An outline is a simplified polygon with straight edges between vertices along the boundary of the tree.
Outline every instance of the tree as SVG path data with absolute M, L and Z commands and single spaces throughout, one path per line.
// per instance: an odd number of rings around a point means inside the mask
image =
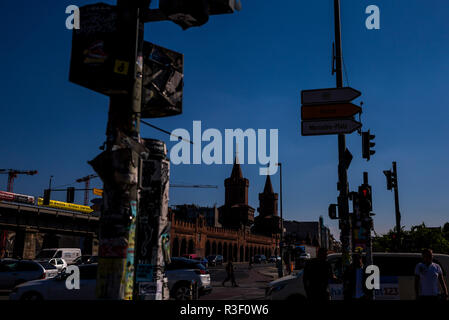
M 400 251 L 405 252 L 420 252 L 425 248 L 430 248 L 436 253 L 440 253 L 449 254 L 449 239 L 447 238 L 449 226 L 447 222 L 443 228 L 429 228 L 423 223 L 420 225 L 412 226 L 411 231 L 402 230 L 401 235 L 402 248 L 400 248 Z M 396 233 L 391 230 L 387 234 L 375 238 L 373 242 L 373 250 L 379 252 L 389 252 L 394 251 Z

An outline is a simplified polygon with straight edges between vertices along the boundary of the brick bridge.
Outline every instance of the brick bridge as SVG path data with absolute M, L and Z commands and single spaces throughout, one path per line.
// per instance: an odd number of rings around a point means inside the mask
M 0 230 L 6 230 L 15 234 L 13 245 L 12 255 L 30 259 L 35 257 L 37 248 L 53 248 L 59 246 L 59 239 L 58 235 L 65 236 L 72 236 L 72 238 L 77 240 L 78 248 L 81 240 L 83 249 L 83 254 L 92 254 L 94 239 L 98 237 L 99 217 L 93 216 L 89 214 L 69 211 L 53 208 L 31 205 L 1 202 L 0 200 Z M 43 238 L 42 245 L 38 244 L 39 238 Z
M 200 217 L 193 223 L 175 219 L 174 214 L 171 219 L 171 250 L 172 256 L 180 256 L 184 254 L 196 254 L 203 257 L 210 255 L 217 254 L 222 255 L 227 262 L 228 257 L 232 257 L 233 261 L 242 262 L 248 262 L 249 258 L 257 254 L 263 254 L 267 257 L 278 254 L 277 249 L 279 246 L 279 235 L 274 235 L 271 237 L 253 234 L 245 230 L 239 230 L 211 227 L 207 226 L 203 217 Z

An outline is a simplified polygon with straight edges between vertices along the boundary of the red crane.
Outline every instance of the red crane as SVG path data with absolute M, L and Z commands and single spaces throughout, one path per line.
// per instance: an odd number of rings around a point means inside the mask
M 34 170 L 26 170 L 6 169 L 0 169 L 0 174 L 8 174 L 8 178 L 7 189 L 8 192 L 13 192 L 13 188 L 14 180 L 19 174 L 34 175 L 38 173 L 38 171 Z
M 95 175 L 92 174 L 87 176 L 76 180 L 76 182 L 80 183 L 84 182 L 85 184 L 84 204 L 86 206 L 90 205 L 89 204 L 89 192 L 90 180 L 98 177 L 99 176 Z

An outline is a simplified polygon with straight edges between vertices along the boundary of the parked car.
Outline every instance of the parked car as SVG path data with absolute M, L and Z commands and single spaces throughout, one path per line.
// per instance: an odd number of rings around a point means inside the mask
M 96 264 L 91 264 L 87 265 L 79 265 L 80 277 L 80 289 L 68 290 L 65 283 L 68 275 L 67 273 L 61 273 L 56 277 L 48 279 L 30 281 L 17 286 L 13 290 L 9 296 L 10 300 L 92 300 L 96 299 L 96 280 L 98 265 Z
M 311 255 L 308 253 L 301 253 L 299 257 L 300 260 L 304 259 L 305 260 L 311 259 Z
M 98 263 L 98 256 L 91 256 L 87 262 L 87 263 L 91 264 L 96 263 Z
M 198 261 L 204 266 L 207 268 L 208 266 L 208 260 L 207 258 L 197 257 L 192 260 L 194 260 Z
M 80 256 L 73 261 L 73 264 L 76 265 L 80 265 L 87 264 L 89 260 L 92 257 L 89 255 L 84 255 Z
M 190 288 L 192 281 L 198 282 L 200 296 L 210 293 L 212 290 L 209 271 L 202 264 L 195 260 L 183 258 L 177 258 L 171 258 L 171 263 L 167 267 L 167 271 L 166 271 L 170 293 L 171 297 L 176 300 L 185 300 L 189 298 Z
M 17 285 L 25 282 L 37 279 L 44 279 L 53 277 L 57 276 L 58 272 L 57 268 L 47 262 L 38 263 L 38 262 L 27 260 L 6 259 L 0 261 L 0 289 L 11 289 Z
M 184 258 L 191 259 L 195 259 L 200 257 L 196 254 L 183 254 L 182 257 Z
M 78 265 L 89 264 L 98 263 L 98 256 L 92 256 L 88 255 L 86 256 L 81 256 L 76 259 L 73 264 Z
M 275 263 L 280 260 L 281 260 L 281 257 L 279 256 L 272 256 L 269 258 L 269 262 L 271 263 Z
M 212 255 L 207 257 L 208 263 L 209 266 L 213 266 L 222 265 L 224 260 L 222 255 Z
M 40 261 L 50 261 L 50 259 L 55 258 L 61 258 L 65 260 L 68 265 L 73 264 L 76 259 L 80 256 L 81 256 L 81 249 L 77 248 L 54 248 L 52 249 L 44 249 L 36 256 L 35 260 Z
M 67 264 L 65 260 L 60 258 L 52 258 L 54 259 L 50 259 L 49 263 L 57 268 L 59 272 L 64 272 L 67 267 Z
M 380 289 L 375 291 L 375 300 L 415 300 L 414 281 L 415 277 L 414 273 L 416 265 L 422 260 L 420 253 L 373 253 L 373 264 L 379 267 L 380 273 Z M 303 269 L 296 274 L 290 275 L 276 280 L 272 282 L 267 286 L 265 295 L 266 299 L 275 300 L 280 300 L 293 299 L 297 301 L 306 299 L 306 295 L 303 283 Z M 332 267 L 334 273 L 338 279 L 342 280 L 342 271 L 341 254 L 329 254 L 328 260 Z M 434 254 L 434 262 L 440 264 L 447 284 L 449 281 L 449 255 L 438 254 Z M 332 300 L 343 300 L 342 283 L 333 283 L 331 280 L 329 287 Z
M 266 263 L 267 261 L 266 256 L 264 255 L 255 255 L 254 258 L 254 263 Z

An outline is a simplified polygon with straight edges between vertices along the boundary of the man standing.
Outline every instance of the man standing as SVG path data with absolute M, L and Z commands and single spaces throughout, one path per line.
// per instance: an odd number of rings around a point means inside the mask
M 323 248 L 319 248 L 317 255 L 317 258 L 311 260 L 306 263 L 303 276 L 304 285 L 308 300 L 321 301 L 326 301 L 330 299 L 329 289 L 328 288 L 329 280 L 336 280 L 336 278 L 332 271 L 332 268 L 330 264 L 327 260 L 327 249 Z
M 441 267 L 437 264 L 433 262 L 433 253 L 431 249 L 425 249 L 422 253 L 423 263 L 418 263 L 415 269 L 415 290 L 417 299 L 424 300 L 437 300 L 440 291 L 439 289 L 439 285 L 441 286 L 443 299 L 447 299 L 448 295 L 448 291 L 443 275 Z
M 225 286 L 225 282 L 231 280 L 231 283 L 233 287 L 238 287 L 238 286 L 235 280 L 234 269 L 233 263 L 232 262 L 232 258 L 229 258 L 228 264 L 226 266 L 226 271 L 227 275 L 225 280 L 223 280 L 222 285 Z
M 368 294 L 367 289 L 365 284 L 366 280 L 366 276 L 365 269 L 363 265 L 362 255 L 356 253 L 352 255 L 352 263 L 346 270 L 343 276 L 344 286 L 345 290 L 344 295 L 344 300 L 363 300 L 368 298 Z

